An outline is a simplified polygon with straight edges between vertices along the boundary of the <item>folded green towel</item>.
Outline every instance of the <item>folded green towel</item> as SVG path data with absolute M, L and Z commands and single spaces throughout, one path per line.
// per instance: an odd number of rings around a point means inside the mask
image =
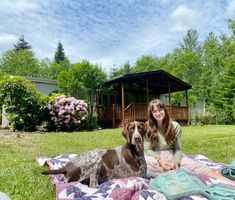
M 217 200 L 234 200 L 235 198 L 235 191 L 234 189 L 223 186 L 221 185 L 215 184 L 210 186 L 206 189 L 206 193 L 209 195 L 210 199 Z
M 200 180 L 197 176 L 189 174 L 188 172 L 183 169 L 179 168 L 181 169 L 177 169 L 166 172 L 161 174 L 155 178 L 151 179 L 150 180 L 148 188 L 162 193 L 170 200 L 174 200 L 179 198 L 186 197 L 192 195 L 201 195 L 211 200 L 235 200 L 235 190 L 231 188 L 215 184 L 208 187 Z
M 235 160 L 233 160 L 231 164 L 231 168 L 235 170 Z
M 226 177 L 230 179 L 235 180 L 235 160 L 233 160 L 230 167 L 225 168 L 221 170 L 221 174 Z

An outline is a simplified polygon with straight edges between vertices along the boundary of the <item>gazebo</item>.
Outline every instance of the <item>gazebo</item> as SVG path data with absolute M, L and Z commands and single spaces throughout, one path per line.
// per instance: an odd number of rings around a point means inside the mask
M 166 94 L 168 101 L 167 108 L 171 117 L 180 122 L 185 122 L 189 124 L 188 91 L 192 86 L 188 84 L 174 76 L 162 70 L 158 70 L 156 71 L 128 74 L 114 78 L 105 82 L 105 85 L 109 88 L 107 93 L 103 93 L 98 95 L 98 100 L 97 104 L 99 108 L 98 110 L 98 114 L 100 117 L 102 122 L 111 123 L 113 127 L 122 125 L 129 121 L 137 120 L 141 121 L 145 121 L 149 118 L 147 116 L 148 104 L 152 99 L 159 98 L 161 94 Z M 171 99 L 171 93 L 178 92 L 181 91 L 185 91 L 185 106 L 173 106 Z

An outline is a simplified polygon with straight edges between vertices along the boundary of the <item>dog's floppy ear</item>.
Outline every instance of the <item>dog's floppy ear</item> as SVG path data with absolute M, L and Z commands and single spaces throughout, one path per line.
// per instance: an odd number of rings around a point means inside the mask
M 144 132 L 147 132 L 148 129 L 146 123 L 145 122 L 141 122 L 144 129 Z
M 159 143 L 158 142 L 158 135 L 156 129 L 153 129 L 148 126 L 148 123 L 147 125 L 147 129 L 146 133 L 147 141 L 149 141 L 153 144 Z
M 128 129 L 130 125 L 130 123 L 126 123 L 123 128 L 122 133 L 123 137 L 124 136 L 128 143 L 130 142 L 129 134 L 129 130 Z
M 146 135 L 146 139 L 149 139 L 151 135 L 151 131 L 147 126 Z
M 140 131 L 141 135 L 144 139 L 147 139 L 147 129 L 148 131 L 147 125 L 143 122 L 139 122 L 140 127 Z
M 146 130 L 145 128 L 146 132 L 145 130 L 145 136 L 146 140 L 150 140 L 149 139 L 151 135 L 151 131 L 150 127 L 149 127 L 147 122 L 144 123 L 145 125 Z

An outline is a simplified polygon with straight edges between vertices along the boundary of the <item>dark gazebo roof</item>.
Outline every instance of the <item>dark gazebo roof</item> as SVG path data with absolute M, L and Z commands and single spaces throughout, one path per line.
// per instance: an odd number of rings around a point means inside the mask
M 114 78 L 105 82 L 105 85 L 109 86 L 113 86 L 114 90 L 118 85 L 123 84 L 132 84 L 132 89 L 134 84 L 137 91 L 139 86 L 146 89 L 148 88 L 148 90 L 156 94 L 164 94 L 169 93 L 169 89 L 171 93 L 174 92 L 187 90 L 192 88 L 192 86 L 183 81 L 176 77 L 162 70 L 158 70 L 156 71 L 144 72 L 140 73 L 128 74 Z

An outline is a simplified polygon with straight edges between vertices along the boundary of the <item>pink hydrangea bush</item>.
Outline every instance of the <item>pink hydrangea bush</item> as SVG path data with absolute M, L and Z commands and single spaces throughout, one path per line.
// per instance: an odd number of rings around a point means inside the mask
M 49 102 L 47 106 L 50 114 L 50 119 L 53 124 L 54 124 L 56 131 L 74 131 L 79 129 L 79 127 L 86 118 L 88 113 L 87 110 L 87 103 L 83 100 L 79 100 L 73 97 L 65 97 L 65 95 L 61 95 L 54 98 L 56 99 Z

